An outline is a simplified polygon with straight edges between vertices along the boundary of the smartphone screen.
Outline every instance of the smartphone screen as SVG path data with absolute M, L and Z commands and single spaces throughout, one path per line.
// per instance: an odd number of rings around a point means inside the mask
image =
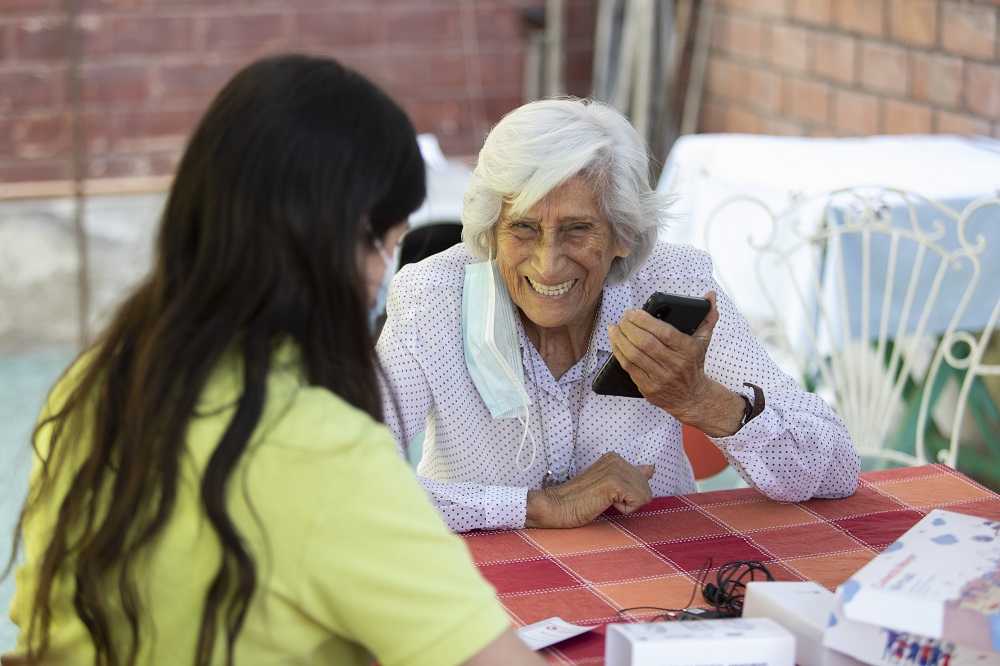
M 648 298 L 642 309 L 659 319 L 672 325 L 683 333 L 691 335 L 701 323 L 711 308 L 709 301 L 703 298 L 657 292 Z M 624 370 L 613 353 L 599 371 L 592 384 L 592 388 L 597 394 L 642 398 L 643 396 L 629 374 Z

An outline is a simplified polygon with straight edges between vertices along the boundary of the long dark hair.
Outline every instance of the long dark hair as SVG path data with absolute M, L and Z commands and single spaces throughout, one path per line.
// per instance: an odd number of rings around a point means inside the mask
M 61 502 L 52 538 L 39 563 L 40 577 L 27 630 L 34 660 L 47 650 L 55 580 L 68 572 L 75 580 L 74 607 L 93 639 L 99 664 L 135 663 L 139 652 L 141 608 L 133 579 L 138 554 L 166 524 L 174 507 L 186 429 L 206 380 L 225 350 L 235 347 L 244 365 L 242 395 L 201 479 L 201 502 L 222 547 L 222 564 L 207 592 L 194 663 L 208 664 L 217 636 L 224 631 L 229 662 L 256 584 L 256 568 L 226 508 L 226 485 L 261 417 L 271 354 L 277 341 L 291 339 L 298 345 L 308 383 L 326 388 L 379 421 L 382 415 L 371 337 L 365 324 L 369 297 L 358 253 L 417 208 L 425 196 L 424 168 L 412 127 L 403 110 L 363 76 L 329 59 L 286 54 L 257 61 L 239 72 L 217 96 L 198 125 L 182 158 L 163 213 L 152 272 L 124 304 L 93 348 L 67 400 L 35 430 L 33 445 L 45 463 L 21 514 L 14 546 L 30 511 L 54 488 L 55 466 L 84 441 L 89 448 L 69 475 L 69 488 Z M 129 626 L 111 628 L 109 607 L 122 608 Z M 124 628 L 129 642 L 114 640 Z M 40 432 L 52 433 L 40 446 Z

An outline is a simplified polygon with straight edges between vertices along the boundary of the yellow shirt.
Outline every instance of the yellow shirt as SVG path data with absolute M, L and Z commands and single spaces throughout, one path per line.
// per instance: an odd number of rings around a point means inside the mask
M 258 584 L 234 652 L 236 664 L 365 664 L 374 655 L 382 666 L 458 664 L 478 652 L 510 626 L 488 583 L 479 575 L 462 541 L 445 527 L 401 458 L 387 429 L 325 389 L 306 386 L 293 345 L 285 345 L 273 357 L 265 411 L 244 458 L 229 481 L 228 511 L 255 559 Z M 199 478 L 233 413 L 232 405 L 241 387 L 241 367 L 232 354 L 215 371 L 199 400 L 199 417 L 191 421 L 174 514 L 142 562 L 138 578 L 143 605 L 151 618 L 138 663 L 172 665 L 192 662 L 206 589 L 221 560 L 216 535 L 200 510 Z M 10 618 L 24 628 L 37 582 L 35 566 L 43 552 L 69 478 L 60 478 L 55 496 L 47 498 L 24 526 L 26 564 L 18 568 Z M 87 632 L 72 608 L 72 578 L 64 573 L 56 588 L 47 663 L 93 664 L 93 648 Z M 23 630 L 16 648 L 2 658 L 4 664 L 18 663 L 26 652 Z M 52 394 L 56 402 L 73 380 L 73 373 Z M 215 661 L 224 661 L 223 640 L 218 638 Z M 87 440 L 71 442 L 76 453 L 86 452 Z M 124 623 L 112 616 L 112 631 Z

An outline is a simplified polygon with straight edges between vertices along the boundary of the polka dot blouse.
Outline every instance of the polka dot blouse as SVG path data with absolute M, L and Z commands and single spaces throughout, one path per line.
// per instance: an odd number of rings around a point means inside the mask
M 681 443 L 681 424 L 666 412 L 642 399 L 597 395 L 589 388 L 595 374 L 612 352 L 606 326 L 619 321 L 628 307 L 640 308 L 653 291 L 699 296 L 715 289 L 719 316 L 705 360 L 705 373 L 732 390 L 745 393 L 744 381 L 759 385 L 765 393 L 765 410 L 732 436 L 712 439 L 743 479 L 774 500 L 794 502 L 814 497 L 844 497 L 856 490 L 860 459 L 843 422 L 818 395 L 806 392 L 774 364 L 712 276 L 712 263 L 707 253 L 689 246 L 659 243 L 645 264 L 624 283 L 606 284 L 591 353 L 556 381 L 517 321 L 527 394 L 531 397 L 528 424 L 531 433 L 518 456 L 525 426 L 516 419 L 493 420 L 466 369 L 462 340 L 461 304 L 465 265 L 476 261 L 461 244 L 402 270 L 393 280 L 387 303 L 387 320 L 377 344 L 386 422 L 404 454 L 405 444 L 424 434 L 423 455 L 416 469 L 420 482 L 453 531 L 524 527 L 527 490 L 539 488 L 547 469 L 580 472 L 612 450 L 633 464 L 654 464 L 657 468 L 650 483 L 655 497 L 696 492 L 695 480 Z

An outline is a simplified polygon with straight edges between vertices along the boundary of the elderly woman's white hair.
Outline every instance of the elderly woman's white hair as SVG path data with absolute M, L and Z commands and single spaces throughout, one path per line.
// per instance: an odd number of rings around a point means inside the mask
M 582 174 L 594 185 L 599 204 L 610 223 L 615 236 L 630 252 L 627 257 L 614 259 L 608 277 L 611 282 L 623 281 L 649 256 L 664 219 L 670 199 L 651 190 L 648 152 L 644 142 L 626 118 L 614 108 L 593 100 L 562 98 L 531 102 L 508 113 L 492 130 L 487 137 L 465 195 L 462 216 L 464 242 L 472 254 L 484 260 L 496 252 L 496 230 L 503 202 L 510 204 L 510 215 L 522 215 L 552 190 L 578 174 Z

